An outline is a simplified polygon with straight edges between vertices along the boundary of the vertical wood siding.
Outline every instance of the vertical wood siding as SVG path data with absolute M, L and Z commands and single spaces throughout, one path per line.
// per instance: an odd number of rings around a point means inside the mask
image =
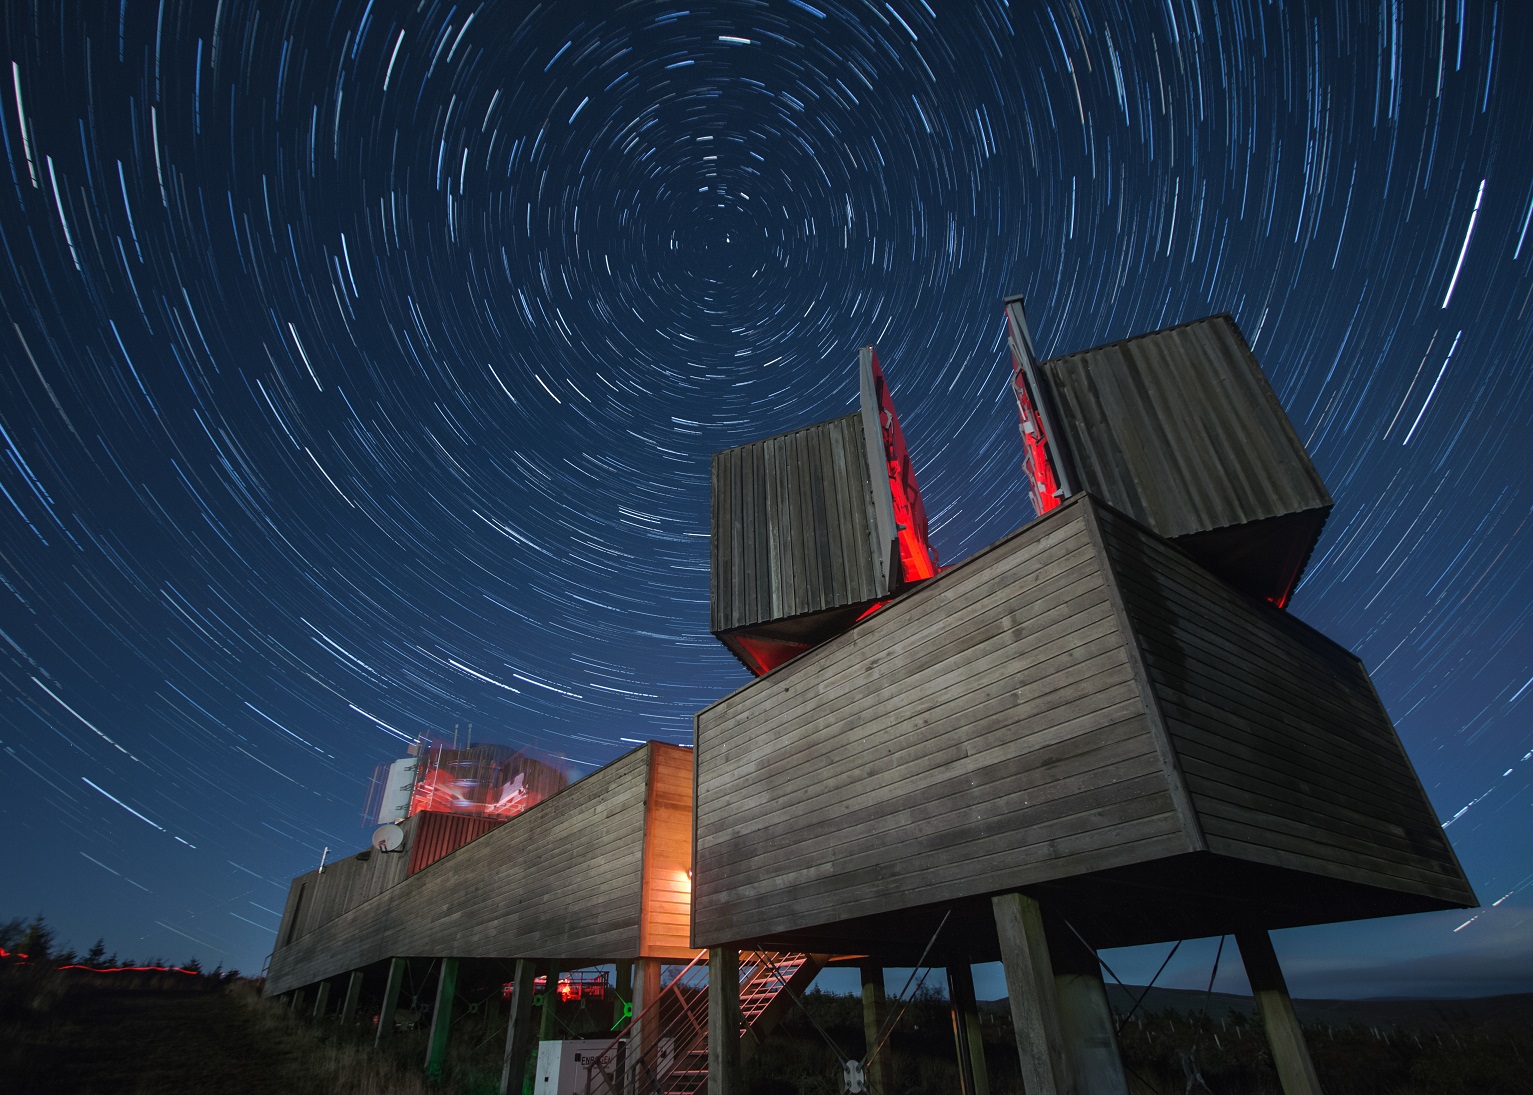
M 696 953 L 689 945 L 690 925 L 693 783 L 692 749 L 652 742 L 645 835 L 644 873 L 640 949 L 644 957 L 689 959 Z
M 1330 496 L 1232 317 L 1219 315 L 1047 361 L 1041 367 L 1053 392 L 1080 489 L 1091 493 L 1168 538 L 1290 514 L 1331 508 Z
M 291 945 L 279 943 L 271 962 L 267 994 L 277 993 L 390 956 L 451 955 L 462 957 L 551 957 L 580 962 L 638 955 L 646 792 L 651 754 L 648 745 L 627 754 L 439 861 L 341 915 L 298 933 Z M 308 917 L 300 912 L 300 930 Z
M 1180 824 L 1104 578 L 1104 562 L 1084 527 L 1087 499 L 1065 506 L 954 568 L 841 636 L 715 704 L 697 716 L 693 946 L 713 946 L 779 931 L 1014 887 L 1025 883 L 1187 851 L 1193 845 Z
M 712 461 L 711 630 L 716 633 L 875 600 L 887 594 L 890 544 L 882 545 L 882 566 L 875 541 L 872 487 L 861 416 L 854 414 L 715 454 Z
M 408 874 L 412 875 L 504 823 L 506 819 L 454 814 L 435 811 L 424 811 L 411 817 L 418 823 L 408 841 Z
M 1239 595 L 1174 548 L 1115 513 L 1101 511 L 1102 531 L 1166 726 L 1211 852 L 1473 905 L 1473 894 L 1363 666 L 1350 653 L 1284 612 Z

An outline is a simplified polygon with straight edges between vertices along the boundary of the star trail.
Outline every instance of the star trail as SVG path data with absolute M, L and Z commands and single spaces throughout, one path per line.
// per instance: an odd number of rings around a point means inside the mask
M 957 561 L 1030 519 L 1000 299 L 1023 292 L 1041 355 L 1067 352 L 1224 310 L 1235 315 L 1338 503 L 1292 610 L 1363 657 L 1486 908 L 1476 913 L 1282 934 L 1298 992 L 1408 957 L 1428 990 L 1533 990 L 1533 608 L 1533 125 L 1529 11 L 1504 1 L 1122 0 L 725 0 L 704 4 L 119 0 L 117 5 L 16 2 L 4 6 L 0 181 L 0 445 L 0 774 L 11 857 L 0 916 L 43 914 L 78 948 L 104 934 L 119 953 L 261 967 L 290 877 L 367 840 L 359 818 L 372 770 L 421 733 L 532 747 L 581 776 L 647 738 L 690 744 L 693 713 L 748 679 L 707 630 L 709 454 L 848 410 L 855 402 L 857 347 L 876 344 L 908 437 L 942 561 Z

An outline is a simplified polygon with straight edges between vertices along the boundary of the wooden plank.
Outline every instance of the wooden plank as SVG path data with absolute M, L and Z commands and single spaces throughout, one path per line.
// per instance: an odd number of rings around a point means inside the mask
M 1071 758 L 1068 767 L 1056 762 L 1034 772 L 1030 755 L 1024 764 L 990 764 L 1001 771 L 968 778 L 956 765 L 948 778 L 915 788 L 905 796 L 866 796 L 857 806 L 835 814 L 828 806 L 784 813 L 807 812 L 824 816 L 823 824 L 810 830 L 794 817 L 747 829 L 751 860 L 743 863 L 737 853 L 727 856 L 706 855 L 700 866 L 710 884 L 734 878 L 745 884 L 772 859 L 785 867 L 809 840 L 818 855 L 842 862 L 875 832 L 899 836 L 904 850 L 914 849 L 931 839 L 932 828 L 946 833 L 938 845 L 955 843 L 958 830 L 970 822 L 1004 827 L 1011 816 L 1025 807 L 1029 824 L 1040 824 L 1059 812 L 1080 807 L 1073 796 L 1103 784 L 1121 783 L 1126 796 L 1129 780 L 1148 780 L 1150 790 L 1158 789 L 1152 754 L 1143 750 L 1143 724 L 1133 721 L 1123 724 L 1117 750 L 1098 749 L 1080 760 Z M 1078 746 L 1084 734 L 1060 742 L 1060 751 Z M 741 842 L 732 837 L 719 845 L 733 849 Z
M 1000 888 L 1017 887 L 1177 854 L 1186 848 L 1168 795 L 1117 802 L 1111 811 L 1100 810 L 1022 831 L 1013 831 L 970 842 L 956 870 L 952 850 L 937 849 L 914 861 L 903 859 L 847 873 L 836 862 L 802 859 L 802 866 L 776 875 L 777 885 L 769 890 L 754 883 L 710 894 L 704 901 L 704 878 L 699 872 L 693 924 L 693 944 L 702 946 L 709 939 L 743 938 L 979 895 Z
M 1321 1095 L 1322 1090 L 1316 1074 L 1276 956 L 1266 930 L 1245 930 L 1236 933 L 1236 939 L 1253 993 L 1262 1017 L 1272 1055 L 1285 1095 Z
M 277 993 L 289 984 L 303 984 L 395 954 L 511 957 L 530 953 L 585 958 L 632 956 L 638 950 L 647 748 L 640 748 L 373 899 L 275 952 L 269 977 Z M 507 893 L 520 895 L 516 903 L 505 900 Z
M 1210 803 L 1207 824 L 1210 849 L 1259 861 L 1338 878 L 1354 880 L 1391 889 L 1401 889 L 1453 900 L 1464 898 L 1466 887 L 1450 868 L 1425 862 L 1421 867 L 1403 858 L 1361 852 L 1333 843 L 1323 844 L 1305 832 L 1294 833 L 1292 824 L 1257 811 L 1242 812 L 1224 803 Z
M 943 747 L 933 734 L 958 719 L 981 721 L 994 712 L 1009 713 L 1008 725 L 1021 717 L 1045 717 L 1046 708 L 1128 682 L 1128 670 L 1114 634 L 1106 634 L 1064 651 L 1028 673 L 1008 664 L 1004 646 L 934 678 L 943 686 L 924 693 L 913 690 L 911 696 L 921 701 L 919 725 L 902 718 L 905 697 L 897 692 L 859 718 L 840 709 L 813 714 L 814 706 L 794 703 L 789 713 L 806 712 L 797 725 L 783 724 L 775 735 L 758 746 L 711 758 L 720 778 L 741 786 L 721 799 L 715 798 L 699 809 L 705 814 L 717 806 L 737 815 L 749 814 L 758 803 L 781 800 L 767 785 L 806 771 L 823 779 L 829 773 L 856 768 L 897 749 L 910 762 L 925 758 L 905 751 L 917 744 L 900 738 L 932 739 L 931 749 Z M 752 725 L 755 720 L 739 719 L 717 725 L 722 733 Z M 712 774 L 704 779 L 710 795 L 715 789 Z M 984 727 L 974 726 L 964 740 L 983 732 Z M 810 752 L 823 753 L 817 762 Z
M 934 583 L 893 604 L 849 634 L 815 651 L 816 674 L 804 684 L 821 692 L 825 703 L 856 703 L 859 697 L 856 690 L 846 696 L 846 685 L 879 678 L 880 668 L 924 648 L 931 662 L 918 663 L 918 668 L 927 668 L 946 657 L 941 645 L 955 639 L 963 642 L 972 623 L 963 610 L 984 601 L 1005 597 L 987 617 L 988 635 L 997 636 L 1009 626 L 1040 629 L 1086 604 L 1066 605 L 1062 599 L 1070 591 L 1057 588 L 1058 582 L 1081 581 L 1083 590 L 1100 589 L 1101 577 L 1086 555 L 1065 557 L 1043 567 L 1037 585 L 1022 589 L 998 576 L 993 583 L 974 583 L 976 588 L 959 587 L 943 598 L 924 597 Z M 702 712 L 705 724 L 730 716 L 739 705 L 757 703 L 756 693 L 748 699 L 740 693 Z M 772 674 L 784 692 L 790 689 L 797 669 L 797 661 Z M 1037 602 L 1052 595 L 1061 598 L 1059 604 L 1040 606 Z M 890 679 L 883 687 L 894 687 L 899 683 Z M 771 733 L 767 726 L 760 726 L 763 735 Z
M 846 442 L 847 428 L 843 427 L 826 431 L 824 439 L 824 457 L 826 469 L 824 484 L 824 505 L 827 516 L 828 559 L 830 587 L 836 591 L 836 603 L 850 603 L 862 600 L 872 595 L 865 584 L 856 577 L 856 555 L 866 553 L 865 541 L 855 536 L 855 513 L 846 505 L 848 467 L 846 459 Z M 863 551 L 849 550 L 850 545 L 863 545 Z
M 1014 892 L 995 896 L 992 901 L 1024 1087 L 1028 1095 L 1066 1095 L 1073 1090 L 1055 992 L 1054 977 L 1040 908 L 1036 899 Z
M 1349 654 L 1286 617 L 1240 598 L 1177 552 L 1111 514 L 1103 514 L 1104 533 L 1172 740 L 1177 749 L 1211 849 L 1388 887 L 1464 899 L 1471 891 L 1361 665 Z M 1251 850 L 1263 844 L 1270 852 L 1258 855 Z
M 925 788 L 970 789 L 968 797 L 982 802 L 977 790 L 1009 768 L 1015 780 L 1046 779 L 1054 769 L 1019 771 L 1040 764 L 1087 764 L 1093 746 L 1109 747 L 1126 735 L 1139 742 L 1133 754 L 1144 758 L 1153 754 L 1137 697 L 1124 681 L 1111 691 L 1086 678 L 1073 701 L 1050 708 L 1040 707 L 1032 719 L 1004 694 L 979 712 L 955 711 L 946 720 L 921 727 L 925 732 L 908 737 L 891 735 L 869 741 L 863 752 L 869 760 L 859 764 L 855 755 L 796 773 L 790 780 L 762 779 L 766 786 L 755 786 L 749 808 L 728 806 L 741 792 L 734 787 L 710 787 L 710 798 L 720 803 L 721 810 L 698 813 L 699 824 L 706 833 L 716 819 L 730 828 L 762 833 L 772 831 L 771 817 L 812 833 L 864 804 L 894 801 Z M 876 780 L 862 778 L 863 774 L 881 769 L 891 774 Z
M 1104 569 L 1104 588 L 1118 629 L 1125 638 L 1124 652 L 1146 716 L 1152 741 L 1164 772 L 1180 823 L 1188 837 L 1188 851 L 1202 850 L 1206 845 L 1176 747 L 1167 728 L 1161 705 L 1153 688 L 1141 639 L 1131 623 L 1119 575 L 1112 566 Z M 1094 548 L 1103 558 L 1108 555 L 1101 511 L 1095 506 L 1089 508 L 1084 522 Z
M 815 651 L 698 715 L 694 944 L 704 945 L 846 918 L 856 910 L 885 911 L 1056 877 L 1057 869 L 1088 870 L 1188 850 L 1124 648 L 1123 630 L 1106 599 L 1100 549 L 1094 547 L 1079 506 L 1072 504 L 975 564 L 966 563 L 892 605 L 850 636 Z

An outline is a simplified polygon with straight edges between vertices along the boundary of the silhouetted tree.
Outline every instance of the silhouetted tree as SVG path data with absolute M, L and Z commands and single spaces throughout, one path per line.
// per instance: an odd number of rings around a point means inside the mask
M 105 956 L 104 938 L 98 938 L 87 953 L 84 959 L 85 964 L 94 967 L 99 967 L 104 964 Z
M 46 923 L 42 915 L 38 914 L 26 927 L 17 949 L 28 955 L 33 962 L 46 962 L 50 957 L 54 940 L 54 932 Z

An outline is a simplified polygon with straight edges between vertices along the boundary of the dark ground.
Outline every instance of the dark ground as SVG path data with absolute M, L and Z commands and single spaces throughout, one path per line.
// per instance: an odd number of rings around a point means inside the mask
M 0 1088 L 21 1095 L 71 1095 L 139 1093 L 235 1093 L 286 1095 L 296 1089 L 298 1052 L 283 1039 L 270 1038 L 252 1024 L 250 1011 L 231 996 L 198 990 L 100 990 L 72 993 L 47 1014 L 5 1023 L 7 1036 L 0 1048 Z
M 364 1034 L 302 1021 L 246 983 L 229 986 L 172 980 L 102 983 L 53 977 L 0 977 L 0 1091 L 7 1095 L 269 1095 L 449 1095 L 484 1090 L 499 1046 L 476 1046 L 465 1022 L 455 1043 L 466 1056 L 443 1084 L 427 1089 L 419 1072 L 421 1031 L 398 1036 L 396 1053 L 377 1053 Z M 1524 1095 L 1533 1089 L 1533 995 L 1474 1000 L 1297 1001 L 1320 1077 L 1328 1095 Z M 1248 998 L 1156 989 L 1119 1036 L 1135 1095 L 1204 1092 L 1214 1095 L 1276 1095 L 1279 1088 Z M 795 1009 L 746 1070 L 751 1095 L 835 1095 L 839 1090 L 839 1061 L 827 1042 L 854 1056 L 862 1052 L 860 1000 L 812 993 L 804 1000 L 815 1021 Z M 944 1095 L 957 1089 L 947 1002 L 928 995 L 911 1002 L 890 1043 L 894 1064 L 892 1095 Z M 1003 1001 L 981 1005 L 992 1095 L 1020 1095 L 1015 1047 Z M 1125 1012 L 1132 1000 L 1113 999 Z

